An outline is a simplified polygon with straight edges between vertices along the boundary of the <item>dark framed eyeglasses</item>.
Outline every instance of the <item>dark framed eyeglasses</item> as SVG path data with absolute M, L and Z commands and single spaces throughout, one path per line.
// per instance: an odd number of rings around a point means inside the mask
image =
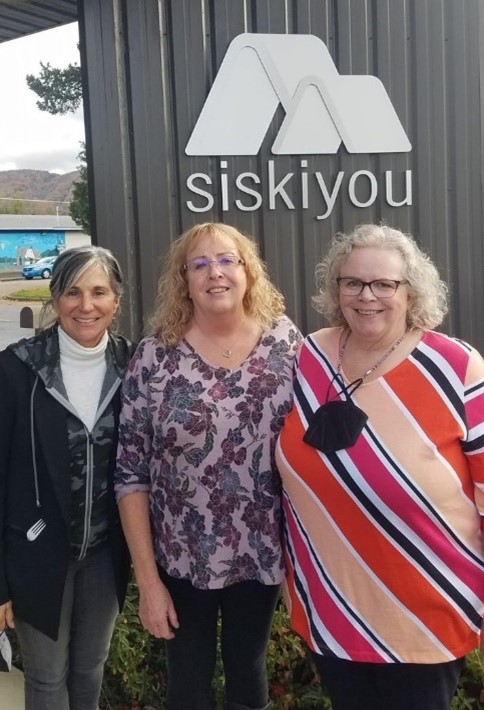
M 373 295 L 378 298 L 386 298 L 394 296 L 396 292 L 401 284 L 407 284 L 408 280 L 377 279 L 367 282 L 361 280 L 353 277 L 341 277 L 336 279 L 340 293 L 349 296 L 356 296 L 360 295 L 365 287 L 368 286 Z
M 196 257 L 190 260 L 183 265 L 184 270 L 192 272 L 204 272 L 209 270 L 214 264 L 222 271 L 228 271 L 240 265 L 244 265 L 245 262 L 242 258 L 230 253 L 219 255 L 215 260 L 208 259 L 205 257 Z

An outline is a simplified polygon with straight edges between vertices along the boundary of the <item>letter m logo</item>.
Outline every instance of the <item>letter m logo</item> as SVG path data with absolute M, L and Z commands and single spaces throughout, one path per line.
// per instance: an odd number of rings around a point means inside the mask
M 286 115 L 272 146 L 273 154 L 335 154 L 342 141 L 349 153 L 410 152 L 411 145 L 381 81 L 373 76 L 340 76 L 326 46 L 320 39 L 313 35 L 245 34 L 235 37 L 229 47 L 186 147 L 186 155 L 257 155 L 277 109 L 281 103 Z

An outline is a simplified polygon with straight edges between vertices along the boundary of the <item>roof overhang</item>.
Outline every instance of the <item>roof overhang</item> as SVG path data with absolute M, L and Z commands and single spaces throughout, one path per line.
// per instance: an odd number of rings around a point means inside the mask
M 0 43 L 73 22 L 78 20 L 78 0 L 0 0 Z

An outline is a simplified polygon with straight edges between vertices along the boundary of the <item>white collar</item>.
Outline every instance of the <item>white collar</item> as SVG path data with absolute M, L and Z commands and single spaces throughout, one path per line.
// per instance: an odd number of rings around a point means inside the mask
M 103 358 L 108 342 L 108 334 L 106 330 L 97 346 L 89 348 L 83 346 L 70 336 L 59 326 L 58 330 L 59 340 L 59 346 L 61 355 L 72 360 L 89 360 L 91 361 Z

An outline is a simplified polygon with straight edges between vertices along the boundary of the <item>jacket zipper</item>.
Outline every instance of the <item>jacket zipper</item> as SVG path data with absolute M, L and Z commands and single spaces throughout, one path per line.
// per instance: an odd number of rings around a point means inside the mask
M 92 499 L 94 475 L 94 448 L 92 432 L 89 432 L 84 424 L 84 429 L 86 433 L 86 483 L 85 502 L 84 531 L 83 540 L 78 558 L 78 560 L 82 560 L 85 556 L 88 548 L 91 528 Z M 118 378 L 109 390 L 100 406 L 98 408 L 93 426 L 94 427 L 105 408 L 111 400 L 115 392 L 121 384 Z
M 80 560 L 85 557 L 89 541 L 91 526 L 92 500 L 94 470 L 93 463 L 93 444 L 92 433 L 90 432 L 84 427 L 87 435 L 86 440 L 86 474 L 85 497 L 84 531 L 83 540 L 78 558 Z

